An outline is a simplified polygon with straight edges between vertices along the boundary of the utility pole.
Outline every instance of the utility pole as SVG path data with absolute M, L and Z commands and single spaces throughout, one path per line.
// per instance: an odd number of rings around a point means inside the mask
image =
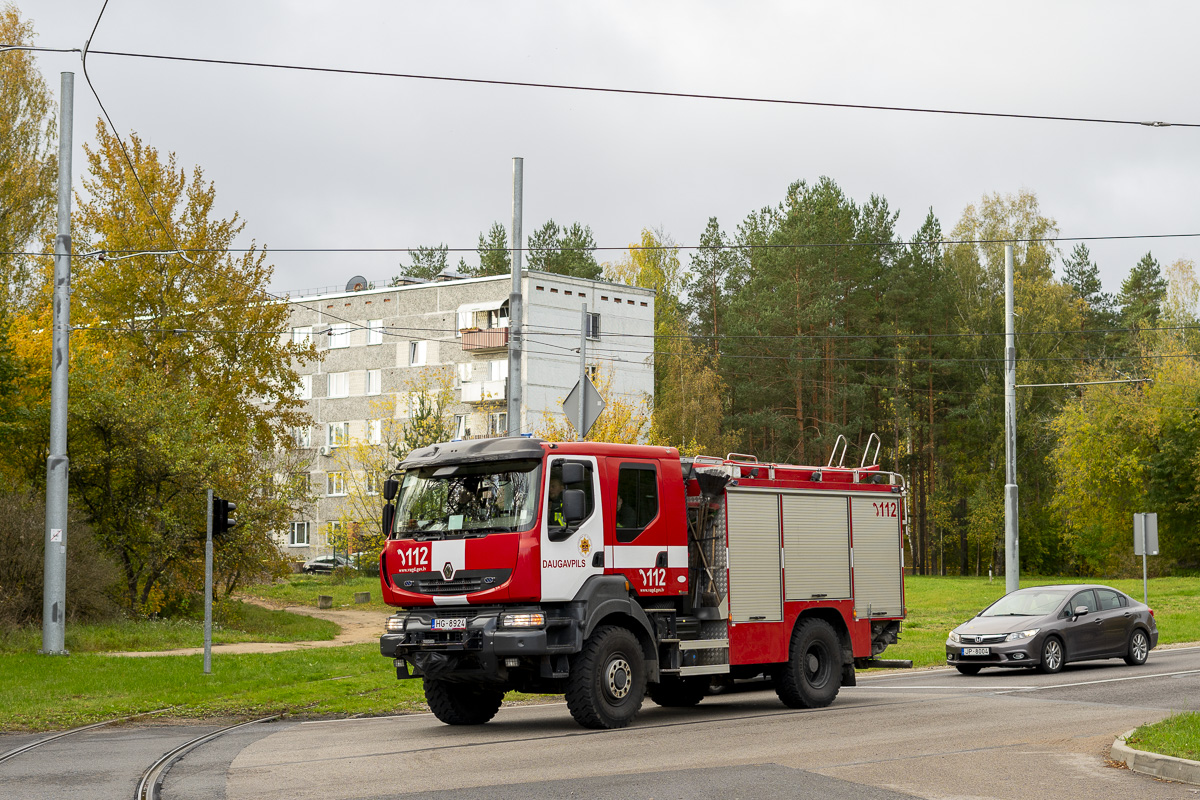
M 53 324 L 52 343 L 50 438 L 47 462 L 44 556 L 43 629 L 41 654 L 65 656 L 65 603 L 68 491 L 67 423 L 70 314 L 71 188 L 73 109 L 73 73 L 64 71 L 61 75 L 60 132 L 58 163 L 58 222 L 54 248 Z
M 521 335 L 522 305 L 521 279 L 522 243 L 523 167 L 523 157 L 513 157 L 513 195 L 511 253 L 512 283 L 509 306 L 509 333 L 507 403 L 507 436 L 520 436 L 521 428 L 520 420 L 522 397 Z
M 211 674 L 212 615 L 213 569 L 213 558 L 214 494 L 212 489 L 208 489 L 206 493 L 206 530 L 205 563 L 204 608 L 204 638 L 203 671 L 205 675 Z
M 585 383 L 588 379 L 586 372 L 586 345 L 588 321 L 587 304 L 582 304 L 581 321 L 580 364 L 578 410 L 580 424 L 577 430 L 577 441 L 582 441 L 586 438 L 583 428 L 585 417 L 585 399 L 588 394 L 584 391 Z
M 1019 562 L 1018 493 L 1016 467 L 1016 360 L 1013 287 L 1014 281 L 1013 247 L 1005 244 L 1005 371 L 1004 375 L 1006 476 L 1005 491 L 1005 553 L 1006 593 L 1019 589 Z

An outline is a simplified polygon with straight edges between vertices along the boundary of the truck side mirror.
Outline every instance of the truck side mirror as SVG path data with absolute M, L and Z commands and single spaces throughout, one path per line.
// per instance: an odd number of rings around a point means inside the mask
M 390 503 L 396 496 L 398 492 L 399 484 L 395 479 L 389 478 L 385 480 L 383 488 L 384 499 Z
M 396 509 L 394 505 L 389 503 L 384 505 L 382 515 L 382 533 L 385 539 L 389 537 L 394 519 Z
M 562 481 L 564 485 L 571 485 L 581 483 L 585 480 L 585 473 L 583 465 L 579 463 L 567 462 L 562 465 Z
M 574 490 L 564 490 L 563 495 L 563 507 L 564 517 L 568 525 L 582 521 L 586 515 L 586 498 L 583 490 L 572 489 Z

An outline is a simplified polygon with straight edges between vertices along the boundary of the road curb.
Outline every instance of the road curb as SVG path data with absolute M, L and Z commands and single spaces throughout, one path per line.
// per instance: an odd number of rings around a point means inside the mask
M 1125 744 L 1126 739 L 1134 733 L 1136 729 L 1131 729 L 1114 741 L 1110 751 L 1111 760 L 1124 763 L 1130 770 L 1160 778 L 1200 785 L 1200 762 L 1134 749 Z

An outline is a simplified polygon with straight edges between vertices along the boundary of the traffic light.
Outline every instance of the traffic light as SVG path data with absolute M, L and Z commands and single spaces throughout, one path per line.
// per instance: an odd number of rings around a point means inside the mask
M 236 526 L 238 521 L 230 517 L 236 509 L 236 504 L 230 501 L 221 498 L 214 495 L 212 512 L 213 526 L 213 536 L 220 536 Z

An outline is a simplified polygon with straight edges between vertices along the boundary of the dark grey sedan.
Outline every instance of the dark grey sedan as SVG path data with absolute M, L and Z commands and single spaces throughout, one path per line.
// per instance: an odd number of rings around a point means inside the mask
M 950 633 L 946 645 L 948 663 L 965 675 L 975 675 L 984 667 L 1035 667 L 1045 673 L 1056 673 L 1068 662 L 1122 657 L 1128 665 L 1142 665 L 1159 640 L 1153 609 L 1117 590 L 1102 585 L 1080 584 L 1037 586 L 1018 590 L 1008 594 Z

